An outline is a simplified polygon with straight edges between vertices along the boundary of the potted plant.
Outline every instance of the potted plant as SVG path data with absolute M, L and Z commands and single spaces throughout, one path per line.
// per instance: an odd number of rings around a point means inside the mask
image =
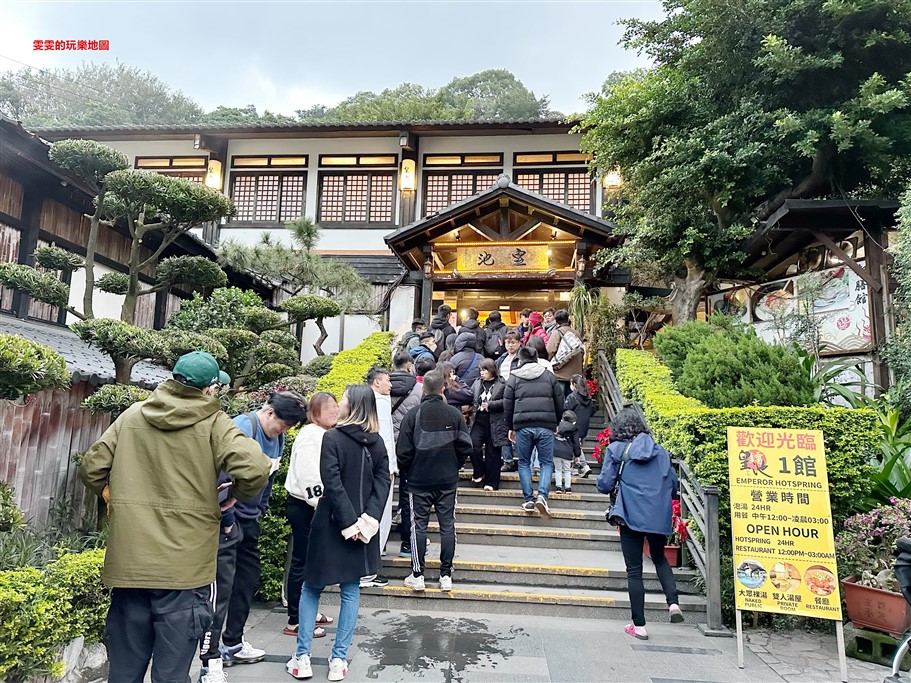
M 672 501 L 672 534 L 668 537 L 668 541 L 664 549 L 664 553 L 667 560 L 672 567 L 677 567 L 681 566 L 681 560 L 680 551 L 681 547 L 686 541 L 689 535 L 688 525 L 690 521 L 682 519 L 680 501 L 676 499 Z M 645 539 L 643 551 L 646 556 L 651 557 L 648 541 Z
M 911 628 L 911 608 L 899 591 L 894 572 L 894 552 L 896 540 L 911 535 L 911 499 L 891 497 L 890 504 L 848 518 L 836 539 L 836 549 L 840 573 L 845 577 L 842 581 L 848 617 L 857 627 L 868 628 L 899 636 Z
M 597 462 L 603 465 L 603 456 L 609 444 L 612 433 L 610 427 L 607 427 L 596 435 L 597 444 L 593 450 L 592 455 Z

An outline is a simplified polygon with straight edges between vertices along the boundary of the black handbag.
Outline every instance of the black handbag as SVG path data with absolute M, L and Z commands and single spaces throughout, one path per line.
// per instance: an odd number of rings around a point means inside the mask
M 608 522 L 615 525 L 623 524 L 625 520 L 618 516 L 615 511 L 616 506 L 621 494 L 620 487 L 623 472 L 626 462 L 628 462 L 628 454 L 633 442 L 629 442 L 626 447 L 621 458 L 616 481 L 609 495 L 610 501 L 610 506 L 606 512 L 605 517 Z

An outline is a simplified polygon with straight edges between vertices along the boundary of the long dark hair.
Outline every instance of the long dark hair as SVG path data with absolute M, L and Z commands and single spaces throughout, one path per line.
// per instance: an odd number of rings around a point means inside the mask
M 359 426 L 366 432 L 379 432 L 379 426 L 375 395 L 371 387 L 365 384 L 348 384 L 343 395 L 347 397 L 348 406 L 346 414 L 339 419 L 336 426 L 338 427 L 351 424 Z
M 526 342 L 525 347 L 532 348 L 537 352 L 537 358 L 544 360 L 549 360 L 550 357 L 543 339 L 539 336 L 533 334 Z
M 639 411 L 633 405 L 623 408 L 611 422 L 612 439 L 616 441 L 631 441 L 640 434 L 650 434 L 651 430 L 646 423 L 640 409 Z
M 584 397 L 589 398 L 590 394 L 587 382 L 583 376 L 579 374 L 576 374 L 571 377 L 571 384 L 575 392 Z

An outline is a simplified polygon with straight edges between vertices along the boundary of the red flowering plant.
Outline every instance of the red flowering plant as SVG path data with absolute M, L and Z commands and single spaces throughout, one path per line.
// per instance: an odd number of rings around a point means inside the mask
M 598 383 L 591 379 L 587 379 L 586 383 L 590 397 L 594 397 L 599 389 Z
M 611 428 L 607 427 L 596 435 L 597 444 L 593 450 L 593 456 L 598 463 L 603 463 L 603 455 L 610 442 L 610 438 L 612 434 Z
M 681 515 L 681 504 L 679 499 L 672 500 L 672 532 L 670 544 L 680 546 L 684 545 L 689 535 L 689 520 L 684 520 Z

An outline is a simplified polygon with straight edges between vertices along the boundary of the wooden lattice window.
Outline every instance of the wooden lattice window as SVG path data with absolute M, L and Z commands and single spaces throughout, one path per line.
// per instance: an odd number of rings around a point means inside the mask
M 284 174 L 234 174 L 231 197 L 235 204 L 237 212 L 233 220 L 242 221 L 269 222 L 286 222 L 300 217 L 304 211 L 306 184 L 306 173 Z
M 579 210 L 591 213 L 592 207 L 593 187 L 588 171 L 579 171 L 550 171 L 522 172 L 516 174 L 516 184 L 525 189 L 542 195 L 552 200 L 560 202 Z
M 394 219 L 395 193 L 395 173 L 353 173 L 326 173 L 321 176 L 319 214 L 318 221 L 322 223 L 392 223 Z
M 491 187 L 498 177 L 499 171 L 480 173 L 468 173 L 426 174 L 424 182 L 424 215 L 428 216 L 438 213 L 450 205 L 467 198 Z

